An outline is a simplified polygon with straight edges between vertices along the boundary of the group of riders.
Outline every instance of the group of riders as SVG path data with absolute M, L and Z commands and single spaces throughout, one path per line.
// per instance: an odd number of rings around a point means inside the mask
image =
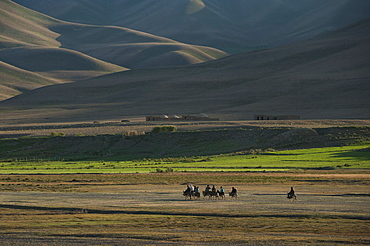
M 204 197 L 208 197 L 212 198 L 212 197 L 216 198 L 220 198 L 224 199 L 225 197 L 225 191 L 223 187 L 221 185 L 219 189 L 218 189 L 213 185 L 211 189 L 210 185 L 207 185 L 204 191 L 202 192 Z M 201 194 L 200 193 L 199 186 L 193 186 L 192 184 L 188 184 L 190 185 L 187 185 L 187 189 L 183 192 L 183 194 L 185 197 L 189 197 L 191 199 L 192 197 L 199 198 Z M 237 198 L 238 194 L 237 188 L 233 187 L 229 193 L 229 197 L 230 196 L 233 198 Z
M 224 199 L 225 197 L 225 191 L 224 189 L 221 185 L 220 187 L 221 188 L 216 190 L 216 188 L 213 184 L 212 189 L 208 184 L 203 192 L 203 196 L 212 198 L 212 197 L 216 198 L 220 198 Z M 199 186 L 194 186 L 190 183 L 188 186 L 187 184 L 187 188 L 184 192 L 183 190 L 183 195 L 186 197 L 192 198 L 192 197 L 196 198 L 200 198 L 200 195 Z M 294 190 L 292 186 L 291 189 L 287 194 L 287 198 L 291 201 L 296 200 L 296 195 Z M 229 193 L 229 196 L 233 198 L 237 198 L 238 197 L 238 193 L 237 188 L 233 187 Z

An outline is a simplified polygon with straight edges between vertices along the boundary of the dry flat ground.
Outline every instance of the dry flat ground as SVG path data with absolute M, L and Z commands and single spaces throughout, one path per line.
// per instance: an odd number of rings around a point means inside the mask
M 240 195 L 238 200 L 233 200 L 228 197 L 224 200 L 185 200 L 181 193 L 186 184 L 136 184 L 114 183 L 107 185 L 84 182 L 71 183 L 68 190 L 61 192 L 17 190 L 20 184 L 14 183 L 12 188 L 0 193 L 1 221 L 1 229 L 0 236 L 2 245 L 180 245 L 321 245 L 335 245 L 370 244 L 370 202 L 369 175 L 361 175 L 337 174 L 333 176 L 326 174 L 326 179 L 316 181 L 305 181 L 301 174 L 300 181 L 289 183 L 281 183 L 237 184 Z M 296 190 L 298 198 L 296 202 L 289 202 L 285 195 L 292 184 Z M 232 184 L 223 184 L 227 191 L 231 189 Z M 199 184 L 202 191 L 207 183 Z M 55 184 L 53 186 L 62 186 L 66 183 Z M 6 182 L 1 182 L 3 188 Z M 81 209 L 87 209 L 86 214 Z M 218 182 L 217 188 L 222 184 Z

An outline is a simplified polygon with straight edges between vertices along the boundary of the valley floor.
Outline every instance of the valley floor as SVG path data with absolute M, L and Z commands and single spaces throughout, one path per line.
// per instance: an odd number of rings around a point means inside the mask
M 369 179 L 368 175 L 347 175 L 309 174 L 321 176 L 319 181 L 305 180 L 303 174 L 294 182 L 240 183 L 235 185 L 239 191 L 239 198 L 234 200 L 227 196 L 224 200 L 213 200 L 202 198 L 198 200 L 187 200 L 181 195 L 187 184 L 145 184 L 145 181 L 128 184 L 124 182 L 125 175 L 121 175 L 122 179 L 103 184 L 88 180 L 88 176 L 80 176 L 86 180 L 73 180 L 74 176 L 70 176 L 71 181 L 56 183 L 48 176 L 19 176 L 24 180 L 28 180 L 35 186 L 44 186 L 43 191 L 31 190 L 27 191 L 19 182 L 13 182 L 14 176 L 2 176 L 1 186 L 5 189 L 0 193 L 1 227 L 0 237 L 3 245 L 179 245 L 347 245 L 352 244 L 361 245 L 370 244 L 370 204 Z M 291 203 L 285 196 L 293 185 L 297 194 L 297 200 Z M 218 189 L 221 184 L 228 192 L 234 184 L 222 184 L 221 174 L 219 182 L 215 184 Z M 55 187 L 67 185 L 68 189 L 59 192 Z M 208 181 L 197 185 L 203 190 Z M 187 174 L 190 182 L 192 174 Z

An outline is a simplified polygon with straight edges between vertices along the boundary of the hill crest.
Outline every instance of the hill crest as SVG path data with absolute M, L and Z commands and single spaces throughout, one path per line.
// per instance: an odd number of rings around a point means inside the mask
M 370 1 L 338 0 L 303 0 L 299 1 L 293 0 L 271 0 L 267 1 L 255 0 L 240 0 L 236 1 L 214 0 L 178 0 L 174 1 L 162 0 L 143 0 L 139 1 L 125 0 L 110 0 L 108 5 L 106 1 L 94 0 L 70 0 L 66 1 L 52 0 L 14 0 L 23 5 L 59 19 L 88 24 L 111 25 L 131 28 L 186 43 L 217 48 L 229 53 L 237 53 L 254 49 L 283 45 L 310 38 L 320 34 L 335 30 L 370 16 Z

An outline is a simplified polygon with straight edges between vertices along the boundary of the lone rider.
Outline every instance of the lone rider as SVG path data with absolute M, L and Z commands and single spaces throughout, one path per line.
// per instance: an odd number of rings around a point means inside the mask
M 291 199 L 291 198 L 295 197 L 295 192 L 292 186 L 291 189 L 287 194 L 287 198 Z
M 232 189 L 230 193 L 229 194 L 230 196 L 234 196 L 237 195 L 237 189 L 234 187 L 232 187 Z

